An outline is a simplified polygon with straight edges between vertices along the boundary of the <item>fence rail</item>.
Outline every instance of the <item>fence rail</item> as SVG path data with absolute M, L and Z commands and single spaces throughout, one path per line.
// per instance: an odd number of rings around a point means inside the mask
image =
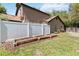
M 24 23 L 14 22 L 4 21 L 0 21 L 0 38 L 1 42 L 3 42 L 7 40 L 13 40 L 17 38 L 28 37 L 41 35 L 50 34 L 50 26 L 46 24 L 30 23 Z

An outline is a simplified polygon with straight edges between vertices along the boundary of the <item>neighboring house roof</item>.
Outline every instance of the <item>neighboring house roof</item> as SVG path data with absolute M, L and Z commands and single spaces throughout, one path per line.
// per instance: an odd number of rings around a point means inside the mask
M 49 19 L 45 20 L 47 23 L 51 21 L 52 20 L 54 20 L 54 18 L 59 18 L 59 19 L 63 24 L 65 26 L 64 22 L 63 22 L 59 16 L 55 16 L 51 17 Z
M 44 21 L 48 22 L 52 20 L 58 16 L 53 16 L 48 19 Z
M 45 14 L 49 16 L 50 16 L 50 15 L 44 12 L 32 7 L 22 3 L 17 3 L 16 6 L 16 8 L 19 4 L 19 6 L 16 11 L 16 15 L 15 13 L 16 16 L 21 5 L 26 6 L 24 7 L 28 7 L 37 11 Z
M 11 15 L 7 14 L 0 14 L 0 16 L 1 18 L 6 20 L 9 21 L 13 21 L 20 22 L 21 21 L 21 17 Z
M 59 16 L 52 16 L 54 17 L 50 17 L 50 18 L 44 21 L 47 23 L 48 23 L 56 18 L 58 18 L 64 26 L 65 31 L 66 29 L 66 27 L 64 23 Z

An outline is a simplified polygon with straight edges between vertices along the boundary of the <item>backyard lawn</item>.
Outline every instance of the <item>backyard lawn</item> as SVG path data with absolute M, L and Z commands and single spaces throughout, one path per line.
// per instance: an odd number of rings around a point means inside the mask
M 74 56 L 75 55 L 79 56 L 79 38 L 77 37 L 72 37 L 67 34 L 69 33 L 62 33 L 57 37 L 55 37 L 50 39 L 42 40 L 38 42 L 38 41 L 26 44 L 26 46 L 24 47 L 19 48 L 13 53 L 9 51 L 7 51 L 3 48 L 0 48 L 0 55 L 3 56 L 7 56 L 5 55 L 12 56 L 10 55 L 19 56 L 33 56 L 37 55 L 50 56 L 67 56 L 65 55 L 70 56 Z

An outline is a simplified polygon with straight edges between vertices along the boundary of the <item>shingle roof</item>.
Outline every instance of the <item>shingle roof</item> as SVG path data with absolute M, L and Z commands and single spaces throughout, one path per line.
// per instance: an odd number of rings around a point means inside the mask
M 7 14 L 0 14 L 0 18 L 1 17 L 5 18 L 5 20 L 12 21 L 21 21 L 21 17 L 16 16 Z
M 18 3 L 16 4 L 16 7 L 18 7 L 16 11 L 16 14 L 15 15 L 17 15 L 17 13 L 19 8 L 22 5 L 30 8 L 42 13 L 48 15 L 49 17 L 50 15 L 48 13 L 46 13 L 38 9 L 37 9 L 30 6 L 22 3 Z M 18 7 L 19 6 L 19 7 Z
M 64 23 L 59 16 L 54 16 L 52 17 L 51 17 L 48 19 L 44 21 L 47 22 L 47 23 L 51 21 L 52 20 L 54 20 L 54 18 L 59 18 L 59 19 L 62 23 L 65 27 L 65 24 Z

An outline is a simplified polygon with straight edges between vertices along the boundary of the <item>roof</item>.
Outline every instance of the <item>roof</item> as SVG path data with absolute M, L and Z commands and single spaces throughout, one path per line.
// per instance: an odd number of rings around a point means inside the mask
M 16 15 L 15 13 L 16 16 L 18 12 L 20 6 L 22 5 L 26 7 L 28 7 L 32 9 L 42 13 L 47 15 L 50 16 L 50 15 L 44 12 L 32 7 L 22 3 L 17 3 L 16 6 L 16 8 L 18 4 L 19 6 L 16 11 Z
M 4 20 L 10 21 L 21 22 L 21 20 L 22 22 L 21 17 L 12 15 L 6 14 L 0 14 L 0 17 L 6 19 Z M 54 18 L 58 17 L 60 21 L 64 24 L 62 20 L 61 20 L 59 16 L 54 16 L 52 17 L 51 17 L 47 19 L 43 20 L 43 22 L 47 22 L 47 23 L 54 19 Z
M 48 19 L 44 21 L 48 22 L 52 20 L 58 16 L 54 16 L 52 17 L 51 17 Z
M 47 23 L 51 21 L 52 20 L 54 20 L 54 18 L 59 18 L 59 19 L 62 23 L 65 27 L 65 24 L 64 23 L 59 16 L 54 16 L 52 17 L 48 18 L 50 19 L 45 20 Z
M 0 14 L 0 18 L 1 16 L 3 20 L 4 19 L 10 21 L 21 21 L 21 17 L 16 16 L 7 14 Z

